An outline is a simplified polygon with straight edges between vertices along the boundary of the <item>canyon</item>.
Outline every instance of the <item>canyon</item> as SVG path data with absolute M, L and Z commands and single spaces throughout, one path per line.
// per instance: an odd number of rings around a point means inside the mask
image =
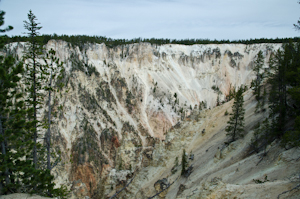
M 268 116 L 267 112 L 254 113 L 256 102 L 250 83 L 255 77 L 253 70 L 254 62 L 259 51 L 264 53 L 264 69 L 268 71 L 270 55 L 281 48 L 282 44 L 230 44 L 182 45 L 173 44 L 157 45 L 146 43 L 139 43 L 109 47 L 104 44 L 86 43 L 81 46 L 74 46 L 64 41 L 51 40 L 45 46 L 46 50 L 54 49 L 58 58 L 63 61 L 65 70 L 62 81 L 65 85 L 62 91 L 55 94 L 52 106 L 54 113 L 52 120 L 52 144 L 55 151 L 60 153 L 62 161 L 52 170 L 57 186 L 66 185 L 70 192 L 70 198 L 110 198 L 120 190 L 117 198 L 148 198 L 158 193 L 157 198 L 275 198 L 280 194 L 296 186 L 299 181 L 299 150 L 295 148 L 283 149 L 277 141 L 268 146 L 269 152 L 268 156 L 251 152 L 249 146 L 255 124 Z M 223 143 L 227 140 L 225 130 L 229 117 L 225 112 L 231 112 L 233 100 L 227 101 L 226 97 L 231 89 L 246 86 L 244 94 L 245 122 L 245 137 L 227 145 Z M 6 45 L 5 54 L 12 54 L 20 59 L 23 55 L 25 43 L 13 43 Z M 184 148 L 187 153 L 191 172 L 189 176 L 180 176 L 181 155 Z M 280 198 L 297 198 L 299 191 L 293 191 L 282 194 Z M 45 107 L 40 110 L 39 117 L 43 118 L 46 114 Z

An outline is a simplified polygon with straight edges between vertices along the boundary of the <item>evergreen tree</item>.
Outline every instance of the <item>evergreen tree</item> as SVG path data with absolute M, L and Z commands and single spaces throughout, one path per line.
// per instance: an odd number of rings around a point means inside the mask
M 300 20 L 298 20 L 296 24 L 294 24 L 295 29 L 299 31 L 300 29 Z M 298 2 L 299 3 L 300 5 L 300 2 Z
M 0 11 L 0 26 L 4 25 L 4 18 L 5 12 L 1 10 Z M 13 27 L 11 26 L 9 26 L 3 29 L 0 29 L 0 33 L 4 33 L 13 29 Z
M 243 137 L 244 125 L 244 119 L 245 109 L 243 108 L 243 104 L 244 102 L 242 92 L 243 94 L 243 89 L 241 88 L 239 88 L 234 97 L 234 103 L 232 109 L 231 117 L 230 118 L 225 129 L 225 130 L 227 133 L 226 135 L 230 137 L 230 141 L 228 142 L 232 142 L 234 141 L 240 137 Z
M 26 171 L 31 169 L 31 162 L 23 158 L 28 156 L 30 150 L 28 150 L 31 143 L 31 140 L 25 132 L 24 127 L 26 123 L 24 116 L 24 102 L 22 99 L 23 96 L 19 88 L 20 80 L 20 76 L 23 71 L 23 67 L 22 63 L 16 64 L 15 59 L 11 56 L 6 57 L 0 56 L 0 148 L 1 146 L 0 155 L 0 195 L 11 193 L 19 191 L 22 186 L 20 182 L 28 180 L 25 173 Z M 4 12 L 0 10 L 0 26 L 4 25 Z M 4 42 L 2 35 L 0 38 L 0 49 L 4 46 Z M 0 29 L 2 33 L 12 29 L 10 25 L 8 28 Z
M 26 63 L 24 72 L 23 62 L 17 63 L 12 56 L 6 57 L 0 56 L 0 195 L 18 192 L 36 193 L 41 195 L 54 196 L 60 196 L 64 199 L 68 193 L 65 187 L 54 189 L 53 177 L 50 173 L 50 169 L 45 169 L 43 165 L 44 154 L 40 153 L 38 158 L 38 148 L 42 149 L 37 141 L 38 135 L 38 128 L 41 122 L 37 117 L 37 111 L 42 102 L 42 92 L 48 90 L 50 94 L 54 87 L 50 84 L 43 88 L 47 75 L 50 79 L 56 79 L 58 72 L 52 69 L 60 69 L 61 64 L 58 59 L 51 56 L 49 58 L 51 67 L 47 64 L 44 66 L 40 65 L 38 59 L 41 52 L 35 38 L 38 29 L 35 17 L 30 10 L 29 17 L 30 23 L 24 23 L 30 32 L 31 38 L 33 42 L 28 47 L 28 52 L 24 58 Z M 24 86 L 19 84 L 23 83 L 22 76 L 24 74 L 26 91 L 24 94 Z M 0 24 L 3 25 L 3 11 L 0 14 Z M 3 41 L 1 36 L 0 41 L 0 46 L 3 46 Z M 52 50 L 49 54 L 53 55 L 56 53 Z M 56 75 L 48 75 L 52 71 Z M 56 67 L 52 68 L 54 62 Z M 8 27 L 6 30 L 12 29 Z
M 251 145 L 258 150 L 264 149 L 266 155 L 267 152 L 265 147 L 276 139 L 280 139 L 283 146 L 287 146 L 291 147 L 300 146 L 300 105 L 300 46 L 300 42 L 291 42 L 283 45 L 283 48 L 279 50 L 274 54 L 272 56 L 270 60 L 270 69 L 268 82 L 271 87 L 269 95 L 269 103 L 270 113 L 269 117 L 271 124 L 268 119 L 264 121 L 262 126 L 256 129 Z M 262 97 L 262 106 L 265 104 L 266 91 L 264 88 L 264 93 Z M 294 127 L 287 126 L 287 121 L 294 122 Z
M 33 151 L 33 161 L 35 168 L 37 168 L 38 158 L 38 141 L 37 143 L 38 135 L 37 129 L 40 125 L 37 117 L 37 113 L 39 106 L 42 102 L 43 96 L 41 91 L 42 89 L 42 84 L 45 77 L 45 70 L 42 65 L 37 61 L 41 56 L 42 53 L 41 48 L 37 40 L 37 36 L 39 35 L 38 29 L 39 31 L 42 27 L 38 25 L 36 16 L 35 16 L 30 9 L 28 16 L 28 21 L 24 21 L 24 26 L 26 30 L 28 30 L 27 36 L 31 39 L 27 47 L 28 48 L 25 56 L 24 57 L 26 65 L 25 66 L 25 76 L 26 80 L 27 92 L 30 92 L 27 100 L 27 104 L 30 108 L 28 114 L 28 118 L 32 123 L 32 127 L 29 129 L 32 131 L 34 144 Z
M 1 10 L 0 11 L 0 27 L 4 25 L 4 18 L 5 12 Z M 9 26 L 5 28 L 4 29 L 0 28 L 0 33 L 4 33 L 13 29 L 13 27 L 11 26 Z M 2 49 L 5 43 L 5 40 L 6 38 L 2 36 L 0 38 L 0 49 Z
M 261 99 L 261 92 L 262 82 L 264 78 L 264 74 L 262 73 L 261 73 L 264 62 L 264 59 L 262 51 L 259 51 L 259 52 L 255 61 L 255 65 L 253 71 L 255 72 L 256 78 L 257 79 L 253 80 L 251 84 L 252 84 L 254 92 L 255 98 L 256 96 L 257 103 L 255 112 L 259 112 L 262 108 Z
M 267 153 L 266 149 L 269 144 L 274 140 L 271 134 L 271 129 L 270 124 L 268 118 L 266 118 L 262 123 L 262 125 L 259 121 L 257 125 L 256 125 L 253 138 L 251 140 L 250 146 L 258 153 L 259 151 L 264 150 L 264 154 L 268 154 Z
M 185 149 L 183 149 L 182 158 L 182 164 L 181 162 L 182 168 L 181 175 L 184 175 L 186 171 L 187 167 L 186 169 L 187 165 L 187 159 Z
M 226 97 L 226 101 L 229 101 L 234 98 L 235 94 L 236 94 L 235 87 L 232 87 L 230 83 L 229 91 L 228 95 Z
M 24 74 L 26 90 L 26 106 L 28 107 L 27 116 L 28 124 L 27 129 L 31 134 L 33 139 L 32 155 L 32 159 L 34 170 L 31 174 L 31 181 L 26 182 L 31 186 L 30 192 L 42 195 L 52 196 L 63 195 L 65 194 L 64 188 L 54 189 L 54 184 L 53 182 L 54 176 L 50 174 L 50 170 L 56 165 L 51 165 L 50 158 L 50 147 L 51 134 L 50 130 L 51 118 L 50 119 L 51 111 L 51 91 L 53 90 L 52 81 L 57 75 L 57 71 L 54 69 L 58 69 L 62 66 L 58 59 L 54 57 L 56 51 L 50 50 L 48 57 L 43 56 L 43 50 L 37 39 L 37 37 L 41 28 L 37 22 L 37 19 L 30 9 L 28 16 L 28 21 L 24 21 L 24 26 L 28 31 L 28 36 L 30 40 L 27 46 L 26 56 L 24 56 L 25 70 Z M 45 150 L 42 146 L 40 141 L 38 143 L 39 135 L 44 133 L 39 131 L 44 127 L 42 119 L 37 117 L 38 110 L 43 106 L 45 94 L 48 90 L 49 95 L 48 104 L 49 109 L 48 122 L 46 126 L 49 128 L 45 138 L 47 153 L 45 155 Z M 41 64 L 43 58 L 46 64 Z
M 287 92 L 291 98 L 290 102 L 292 107 L 289 107 L 288 111 L 289 113 L 289 118 L 290 120 L 294 120 L 294 126 L 293 130 L 286 131 L 283 136 L 283 140 L 282 141 L 283 145 L 294 146 L 299 147 L 300 145 L 300 42 L 295 42 L 297 43 L 291 43 L 287 45 L 290 47 L 286 48 L 290 51 L 291 54 L 288 69 L 286 73 L 287 81 L 287 86 L 290 87 L 287 91 Z
M 300 116 L 297 116 L 296 120 L 295 118 L 295 122 L 294 129 L 291 131 L 287 131 L 284 135 L 282 139 L 282 143 L 284 146 L 295 147 L 300 147 Z
M 46 64 L 46 68 L 48 68 L 48 73 L 47 71 L 48 78 L 47 82 L 49 82 L 48 87 L 47 85 L 45 89 L 48 91 L 48 116 L 47 127 L 48 129 L 45 138 L 47 154 L 47 169 L 50 170 L 56 165 L 58 160 L 52 165 L 51 164 L 51 158 L 50 160 L 51 152 L 51 112 L 52 114 L 51 107 L 51 96 L 52 92 L 55 92 L 56 90 L 53 85 L 53 82 L 62 79 L 62 75 L 64 70 L 62 61 L 61 63 L 57 57 L 55 57 L 56 52 L 52 49 L 51 48 L 44 60 Z M 63 84 L 59 84 L 57 90 L 58 91 L 62 88 Z
M 270 116 L 273 122 L 272 126 L 274 129 L 273 133 L 278 139 L 282 136 L 287 119 L 287 113 L 288 109 L 287 102 L 287 87 L 289 84 L 287 73 L 287 71 L 291 69 L 290 65 L 292 61 L 292 53 L 291 49 L 293 44 L 285 44 L 282 51 L 279 49 L 270 60 L 270 67 L 273 72 L 270 73 L 268 81 L 271 85 L 271 89 L 269 95 L 269 100 Z
M 15 66 L 15 61 L 13 57 L 10 56 L 5 58 L 0 57 L 0 140 L 1 144 L 0 165 L 0 194 L 5 194 L 18 191 L 22 186 L 19 181 L 25 181 L 26 175 L 24 170 L 31 170 L 31 162 L 23 158 L 30 155 L 30 146 L 32 141 L 24 128 L 26 126 L 24 105 L 23 96 L 19 89 L 20 75 L 22 73 L 23 67 L 22 63 L 20 63 Z

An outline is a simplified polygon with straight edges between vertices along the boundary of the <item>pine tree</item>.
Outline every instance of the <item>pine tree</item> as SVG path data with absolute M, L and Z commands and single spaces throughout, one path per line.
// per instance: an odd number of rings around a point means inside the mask
M 50 79 L 55 78 L 62 73 L 57 73 L 53 76 L 49 76 L 48 72 L 58 72 L 52 70 L 47 65 L 41 66 L 38 59 L 41 52 L 37 43 L 35 43 L 36 31 L 40 28 L 35 28 L 36 24 L 35 17 L 30 10 L 29 16 L 30 23 L 25 23 L 25 27 L 32 31 L 30 35 L 33 42 L 28 47 L 28 53 L 24 58 L 26 63 L 25 72 L 22 61 L 18 64 L 12 56 L 5 57 L 0 56 L 0 195 L 18 192 L 36 193 L 41 195 L 54 196 L 60 196 L 65 199 L 68 193 L 65 187 L 54 189 L 53 177 L 50 173 L 50 170 L 43 167 L 43 158 L 44 154 L 40 153 L 38 158 L 38 150 L 40 145 L 37 141 L 38 136 L 37 128 L 41 123 L 36 116 L 37 110 L 42 102 L 42 91 L 48 90 L 50 94 L 54 87 L 51 84 L 43 88 L 47 75 Z M 50 55 L 51 65 L 55 62 L 57 70 L 61 64 L 57 59 Z M 0 12 L 0 24 L 3 25 L 3 12 Z M 23 75 L 26 89 L 24 90 L 22 75 Z M 0 46 L 3 46 L 3 41 L 1 36 L 0 41 Z M 5 32 L 1 28 L 0 32 Z M 9 30 L 9 27 L 4 30 Z
M 294 24 L 295 29 L 299 31 L 300 29 L 300 20 L 298 20 L 296 24 Z M 298 2 L 299 3 L 300 5 L 300 2 Z
M 48 68 L 48 79 L 47 81 L 49 82 L 48 87 L 47 85 L 45 89 L 48 91 L 48 115 L 47 128 L 48 128 L 47 132 L 45 136 L 47 155 L 47 169 L 51 171 L 58 162 L 58 159 L 52 166 L 51 163 L 51 158 L 50 160 L 51 152 L 51 112 L 52 114 L 51 107 L 51 93 L 57 91 L 55 90 L 52 82 L 62 79 L 62 75 L 64 70 L 62 61 L 61 63 L 57 57 L 55 57 L 56 52 L 52 49 L 51 48 L 44 60 L 46 64 L 46 68 Z M 57 90 L 58 91 L 62 88 L 63 84 L 59 84 Z
M 235 94 L 236 94 L 235 87 L 232 87 L 230 83 L 229 91 L 228 95 L 226 97 L 226 101 L 229 101 L 234 98 Z
M 252 140 L 251 146 L 259 150 L 264 149 L 264 153 L 267 154 L 266 146 L 276 139 L 280 139 L 283 146 L 294 147 L 300 147 L 300 137 L 300 93 L 300 46 L 300 42 L 291 42 L 283 45 L 283 48 L 279 50 L 271 56 L 269 63 L 270 63 L 270 70 L 268 75 L 269 77 L 268 82 L 271 87 L 269 94 L 269 105 L 270 111 L 269 118 L 264 121 L 262 125 L 255 130 L 254 137 Z M 265 99 L 267 94 L 266 92 L 266 88 L 264 88 L 264 93 L 261 99 L 261 107 L 264 107 Z M 287 121 L 294 122 L 294 127 L 287 126 Z
M 54 189 L 54 185 L 53 181 L 54 177 L 49 171 L 56 165 L 51 164 L 50 158 L 51 150 L 50 152 L 51 144 L 50 146 L 51 134 L 50 130 L 51 118 L 51 92 L 55 89 L 52 85 L 53 78 L 55 78 L 61 73 L 57 73 L 61 67 L 61 64 L 58 59 L 54 57 L 56 51 L 50 50 L 50 51 L 47 57 L 43 56 L 43 50 L 37 39 L 37 37 L 41 28 L 37 22 L 37 19 L 30 9 L 28 16 L 28 22 L 24 20 L 24 26 L 28 31 L 28 36 L 31 40 L 27 46 L 26 56 L 24 56 L 25 70 L 24 76 L 27 96 L 26 95 L 27 117 L 28 122 L 27 129 L 30 132 L 33 138 L 32 159 L 34 169 L 31 173 L 31 180 L 26 182 L 30 188 L 29 192 L 44 195 L 51 196 L 64 195 L 64 188 Z M 49 102 L 48 106 L 49 108 L 48 121 L 46 125 L 48 128 L 45 139 L 47 154 L 45 154 L 45 149 L 38 140 L 40 135 L 44 132 L 39 132 L 44 126 L 42 119 L 37 117 L 38 110 L 43 106 L 45 94 L 48 90 Z M 41 64 L 43 58 L 46 64 Z
M 233 104 L 231 116 L 229 120 L 225 129 L 225 130 L 227 133 L 226 135 L 231 138 L 229 142 L 233 142 L 234 141 L 240 137 L 243 137 L 244 125 L 244 119 L 245 109 L 243 108 L 243 104 L 244 102 L 242 92 L 243 94 L 243 89 L 241 88 L 239 88 L 234 97 L 234 104 Z
M 26 126 L 24 106 L 23 96 L 19 89 L 20 75 L 22 73 L 23 67 L 22 63 L 20 63 L 15 66 L 15 61 L 13 57 L 10 56 L 5 58 L 1 57 L 0 60 L 0 140 L 1 144 L 0 165 L 0 194 L 5 194 L 11 192 L 15 192 L 22 186 L 19 182 L 20 180 L 24 181 L 26 177 L 20 173 L 31 169 L 31 162 L 28 162 L 24 157 L 28 156 L 30 151 L 29 149 L 32 142 L 28 135 L 25 131 L 24 126 Z
M 262 108 L 261 101 L 261 92 L 262 82 L 264 78 L 264 74 L 262 73 L 261 73 L 264 62 L 264 59 L 262 51 L 259 51 L 259 52 L 255 61 L 255 65 L 253 71 L 255 72 L 256 78 L 256 79 L 252 81 L 252 84 L 254 92 L 255 98 L 256 96 L 257 103 L 255 112 L 259 112 Z
M 291 49 L 289 44 L 285 44 L 282 51 L 279 49 L 270 60 L 270 67 L 273 72 L 274 73 L 270 73 L 268 81 L 271 85 L 271 89 L 269 95 L 269 100 L 270 116 L 272 119 L 272 126 L 274 129 L 273 134 L 278 138 L 282 137 L 284 127 L 286 123 L 287 119 L 287 113 L 288 109 L 287 102 L 287 87 L 289 83 L 287 77 L 287 71 L 289 70 L 291 59 Z
M 0 11 L 0 26 L 4 25 L 4 18 L 5 12 L 1 10 Z M 0 33 L 4 33 L 13 29 L 13 27 L 11 26 L 9 26 L 3 29 L 0 29 Z
M 27 35 L 31 39 L 27 47 L 26 57 L 25 55 L 24 57 L 26 65 L 25 70 L 25 74 L 27 90 L 29 94 L 27 102 L 28 106 L 32 108 L 30 110 L 28 113 L 28 117 L 32 124 L 31 130 L 33 134 L 34 147 L 33 148 L 33 161 L 35 168 L 37 168 L 38 158 L 38 141 L 37 143 L 38 135 L 37 129 L 40 125 L 37 116 L 37 112 L 42 101 L 43 96 L 41 91 L 42 89 L 42 84 L 45 77 L 45 70 L 41 64 L 38 61 L 42 53 L 41 48 L 37 40 L 37 36 L 39 35 L 38 29 L 39 31 L 42 27 L 38 25 L 36 16 L 35 16 L 30 9 L 28 16 L 28 22 L 24 20 L 24 26 L 28 31 Z
M 268 154 L 266 150 L 268 145 L 274 140 L 271 133 L 271 129 L 270 124 L 268 118 L 266 118 L 261 124 L 259 121 L 255 128 L 253 137 L 251 140 L 250 146 L 258 153 L 259 151 L 264 150 L 264 154 Z
M 288 70 L 287 69 L 286 75 L 288 87 L 291 87 L 287 90 L 288 96 L 289 94 L 291 98 L 290 102 L 292 105 L 292 107 L 288 109 L 289 114 L 289 118 L 287 119 L 294 120 L 294 125 L 293 129 L 285 132 L 283 136 L 282 143 L 284 145 L 295 147 L 300 147 L 300 42 L 295 42 L 297 43 L 292 43 L 288 44 L 289 47 L 287 48 L 290 52 L 291 53 Z
M 22 99 L 23 96 L 19 89 L 21 80 L 20 76 L 23 71 L 23 67 L 22 63 L 16 63 L 15 59 L 11 56 L 6 57 L 0 56 L 0 143 L 1 147 L 0 154 L 0 195 L 19 191 L 23 186 L 20 182 L 26 181 L 26 170 L 31 170 L 31 162 L 24 158 L 30 153 L 29 147 L 31 144 L 31 140 L 25 132 L 24 127 L 26 123 L 24 116 L 24 102 Z M 0 26 L 4 25 L 4 12 L 0 10 Z M 0 32 L 5 32 L 12 29 L 10 25 L 7 29 L 0 29 Z M 4 44 L 2 37 L 0 37 L 0 48 L 2 48 Z
M 4 18 L 5 12 L 1 10 L 0 11 L 0 27 L 4 25 Z M 13 29 L 13 27 L 11 26 L 9 26 L 3 29 L 0 28 L 0 33 L 4 33 Z M 0 39 L 0 49 L 2 49 L 4 45 L 4 42 L 5 38 L 1 36 Z
M 293 147 L 300 147 L 300 116 L 297 116 L 295 120 L 295 122 L 294 129 L 292 131 L 288 131 L 284 134 L 282 139 L 282 143 L 284 146 Z
M 183 149 L 182 158 L 182 164 L 181 162 L 182 168 L 181 175 L 184 175 L 186 171 L 187 167 L 186 169 L 187 165 L 187 159 L 185 149 Z

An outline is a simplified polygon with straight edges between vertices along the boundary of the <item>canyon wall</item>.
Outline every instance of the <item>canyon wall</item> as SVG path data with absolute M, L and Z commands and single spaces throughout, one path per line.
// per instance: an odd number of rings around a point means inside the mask
M 52 105 L 54 112 L 52 129 L 53 135 L 53 147 L 57 151 L 61 151 L 62 162 L 53 170 L 57 184 L 66 184 L 72 191 L 72 197 L 77 198 L 86 196 L 98 198 L 110 195 L 124 186 L 125 181 L 131 178 L 143 168 L 153 165 L 164 164 L 158 154 L 165 146 L 167 133 L 183 120 L 199 113 L 206 103 L 206 109 L 213 109 L 216 105 L 218 97 L 223 104 L 231 88 L 246 85 L 250 88 L 250 83 L 254 77 L 253 67 L 257 53 L 262 50 L 265 62 L 264 68 L 268 68 L 268 61 L 271 53 L 280 48 L 282 44 L 259 44 L 245 45 L 241 44 L 179 45 L 174 44 L 162 45 L 152 45 L 148 43 L 139 43 L 119 46 L 111 48 L 103 44 L 84 44 L 79 47 L 63 41 L 50 40 L 44 49 L 54 49 L 58 58 L 64 62 L 65 71 L 63 81 L 65 85 L 62 92 L 56 93 Z M 20 59 L 24 53 L 25 43 L 14 43 L 6 45 L 6 53 L 15 55 Z M 42 108 L 39 116 L 43 118 L 46 113 Z

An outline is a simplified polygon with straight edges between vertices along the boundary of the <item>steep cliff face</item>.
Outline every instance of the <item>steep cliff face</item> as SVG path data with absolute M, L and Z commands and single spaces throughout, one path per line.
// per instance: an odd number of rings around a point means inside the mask
M 223 102 L 231 86 L 249 85 L 254 76 L 253 65 L 257 53 L 261 50 L 264 55 L 266 68 L 271 52 L 280 48 L 281 44 L 264 44 L 244 45 L 240 44 L 200 45 L 187 46 L 181 45 L 166 45 L 158 46 L 145 43 L 132 44 L 109 48 L 103 44 L 84 44 L 81 48 L 73 46 L 66 42 L 52 40 L 44 47 L 48 49 L 53 48 L 64 63 L 66 70 L 63 81 L 65 85 L 64 90 L 54 98 L 53 109 L 57 112 L 53 120 L 54 144 L 57 149 L 62 151 L 63 163 L 57 166 L 54 171 L 58 183 L 68 184 L 73 193 L 73 197 L 82 197 L 86 195 L 97 198 L 111 194 L 124 185 L 125 181 L 143 168 L 153 165 L 163 165 L 165 156 L 161 154 L 165 149 L 166 133 L 187 116 L 192 114 L 195 108 L 200 106 L 203 101 L 209 109 L 215 107 L 218 95 Z M 21 57 L 24 49 L 24 43 L 14 43 L 7 46 L 7 53 L 12 53 Z M 213 86 L 221 91 L 219 94 Z M 45 113 L 41 111 L 41 116 Z
M 168 131 L 165 141 L 156 145 L 151 158 L 151 165 L 140 169 L 133 181 L 126 190 L 119 193 L 118 198 L 148 198 L 157 194 L 155 198 L 160 199 L 188 198 L 195 199 L 219 199 L 226 198 L 230 199 L 241 198 L 277 198 L 280 194 L 280 198 L 299 198 L 300 193 L 300 189 L 292 189 L 300 183 L 299 172 L 299 165 L 300 167 L 299 154 L 300 150 L 295 148 L 285 149 L 280 147 L 280 143 L 276 141 L 267 146 L 268 154 L 265 156 L 263 151 L 259 153 L 254 153 L 250 147 L 250 143 L 254 133 L 254 126 L 268 116 L 268 112 L 254 113 L 257 101 L 253 95 L 253 91 L 250 89 L 243 94 L 245 102 L 244 105 L 245 111 L 245 137 L 228 145 L 224 144 L 230 140 L 226 136 L 225 128 L 230 116 L 224 114 L 226 111 L 231 112 L 231 108 L 233 104 L 233 100 L 215 108 L 201 111 L 193 110 L 192 116 L 185 119 Z M 181 159 L 184 148 L 187 156 L 187 167 L 189 171 L 186 175 L 181 175 Z

